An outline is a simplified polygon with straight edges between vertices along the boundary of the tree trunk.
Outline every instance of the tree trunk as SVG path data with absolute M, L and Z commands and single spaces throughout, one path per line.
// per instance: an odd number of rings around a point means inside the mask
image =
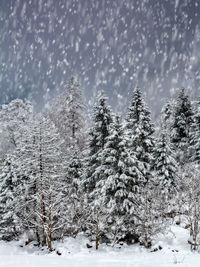
M 96 250 L 98 250 L 99 246 L 99 230 L 98 223 L 97 221 L 96 230 Z

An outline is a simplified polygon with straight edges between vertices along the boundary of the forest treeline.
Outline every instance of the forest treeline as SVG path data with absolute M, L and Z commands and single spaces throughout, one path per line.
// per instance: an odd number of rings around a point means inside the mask
M 198 249 L 200 238 L 200 164 L 200 101 L 191 101 L 183 88 L 180 90 L 177 98 L 166 103 L 156 123 L 151 122 L 151 114 L 142 95 L 140 88 L 134 89 L 129 107 L 123 120 L 119 115 L 114 114 L 103 91 L 99 92 L 90 120 L 86 117 L 87 107 L 84 101 L 84 93 L 76 79 L 72 76 L 66 84 L 66 90 L 50 102 L 47 111 L 41 114 L 36 114 L 30 102 L 17 99 L 1 107 L 0 114 L 1 134 L 4 138 L 4 149 L 1 156 L 0 197 L 0 238 L 7 241 L 18 239 L 21 235 L 26 234 L 28 242 L 33 241 L 40 246 L 47 246 L 49 250 L 53 249 L 52 241 L 62 239 L 68 236 L 75 237 L 80 233 L 84 233 L 90 240 L 94 241 L 97 249 L 102 241 L 112 246 L 119 242 L 131 243 L 138 242 L 146 247 L 151 247 L 153 239 L 158 233 L 164 233 L 172 222 L 180 223 L 184 215 L 185 227 L 190 228 L 190 237 L 188 241 L 192 249 Z

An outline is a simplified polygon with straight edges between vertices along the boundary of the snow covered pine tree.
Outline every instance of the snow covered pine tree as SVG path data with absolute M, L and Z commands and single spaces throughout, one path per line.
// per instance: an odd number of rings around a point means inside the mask
M 166 195 L 168 197 L 172 196 L 173 194 L 177 192 L 178 188 L 178 183 L 179 183 L 177 175 L 178 169 L 178 164 L 175 158 L 174 152 L 173 151 L 170 146 L 170 141 L 165 130 L 163 129 L 159 137 L 156 142 L 156 145 L 154 155 L 154 170 L 156 171 L 157 183 L 161 190 L 162 194 Z
M 190 134 L 193 116 L 193 113 L 191 103 L 188 96 L 186 95 L 185 90 L 186 89 L 181 89 L 178 96 L 177 101 L 175 106 L 174 121 L 172 128 L 171 137 L 171 141 L 173 145 L 174 150 L 176 153 L 177 160 L 180 165 L 182 165 L 189 162 L 190 157 L 189 152 L 190 142 L 191 144 L 190 138 Z
M 143 169 L 142 171 L 145 177 L 146 182 L 149 177 L 151 169 L 152 169 L 153 157 L 154 140 L 153 136 L 154 130 L 153 124 L 151 122 L 150 112 L 147 107 L 142 96 L 140 89 L 137 87 L 134 92 L 132 100 L 126 117 L 125 126 L 125 133 L 128 139 L 130 151 L 136 155 L 138 161 L 140 161 Z
M 78 148 L 74 147 L 71 153 L 71 157 L 68 161 L 64 162 L 63 190 L 62 190 L 64 199 L 65 199 L 64 205 L 64 209 L 67 213 L 66 220 L 67 224 L 66 225 L 64 234 L 71 236 L 76 237 L 79 232 L 84 228 L 84 219 L 88 218 L 84 215 L 88 212 L 86 212 L 84 193 L 81 189 L 81 184 L 83 176 L 84 170 L 84 166 L 82 157 Z
M 109 133 L 109 129 L 110 125 L 113 120 L 112 113 L 110 108 L 107 104 L 107 99 L 104 95 L 104 93 L 102 90 L 97 97 L 97 102 L 94 108 L 93 117 L 93 124 L 89 132 L 89 142 L 88 155 L 86 161 L 86 170 L 87 168 L 82 186 L 84 190 L 87 195 L 89 211 L 90 215 L 86 223 L 86 227 L 88 230 L 91 236 L 95 235 L 96 241 L 96 248 L 98 249 L 99 236 L 100 234 L 99 224 L 101 220 L 101 209 L 102 207 L 98 205 L 93 203 L 99 198 L 93 193 L 95 189 L 97 182 L 101 179 L 96 173 L 96 169 L 101 165 L 101 161 L 99 159 L 99 154 L 103 149 L 106 141 L 105 140 Z
M 102 162 L 97 168 L 95 174 L 101 178 L 96 184 L 95 190 L 93 192 L 94 197 L 98 196 L 99 205 L 104 208 L 103 213 L 105 225 L 104 228 L 104 232 L 108 239 L 113 245 L 120 240 L 131 242 L 135 237 L 134 221 L 135 217 L 136 194 L 138 193 L 138 184 L 143 183 L 144 179 L 143 173 L 138 168 L 138 163 L 137 158 L 130 154 L 128 150 L 127 141 L 124 135 L 122 126 L 118 115 L 109 129 L 109 134 L 105 139 L 105 143 L 104 147 L 98 155 L 99 162 Z M 98 202 L 96 201 L 94 205 Z
M 142 96 L 141 90 L 137 87 L 134 91 L 133 96 L 126 119 L 125 124 L 125 134 L 128 139 L 128 144 L 130 153 L 132 157 L 137 159 L 138 163 L 137 164 L 139 169 L 143 176 L 143 179 L 138 180 L 137 188 L 137 192 L 135 195 L 135 223 L 134 221 L 135 232 L 138 234 L 140 242 L 147 247 L 151 245 L 151 240 L 152 236 L 158 229 L 159 223 L 156 219 L 158 215 L 157 210 L 157 205 L 154 198 L 155 194 L 155 190 L 153 178 L 152 176 L 153 172 L 154 154 L 155 142 L 153 134 L 154 132 L 154 127 L 151 121 L 150 112 L 147 107 Z

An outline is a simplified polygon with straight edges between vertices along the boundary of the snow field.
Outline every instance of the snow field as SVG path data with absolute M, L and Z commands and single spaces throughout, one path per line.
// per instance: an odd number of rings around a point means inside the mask
M 29 246 L 21 247 L 19 242 L 12 242 L 8 243 L 0 241 L 0 267 L 70 267 L 147 267 L 171 267 L 177 265 L 183 267 L 196 267 L 200 266 L 200 255 L 197 253 L 192 253 L 190 250 L 189 244 L 186 243 L 189 236 L 188 230 L 183 229 L 179 226 L 173 226 L 166 235 L 160 235 L 155 241 L 155 243 L 151 251 L 137 245 L 127 246 L 127 245 L 120 247 L 119 245 L 113 248 L 105 245 L 101 245 L 99 251 L 95 251 L 95 248 L 88 249 L 85 244 L 89 242 L 85 237 L 80 235 L 75 239 L 71 238 L 67 238 L 62 242 L 55 242 L 54 247 L 63 254 L 59 257 L 55 252 L 51 253 L 39 250 L 31 244 Z M 163 249 L 155 252 L 151 252 L 154 248 L 158 248 L 160 245 Z

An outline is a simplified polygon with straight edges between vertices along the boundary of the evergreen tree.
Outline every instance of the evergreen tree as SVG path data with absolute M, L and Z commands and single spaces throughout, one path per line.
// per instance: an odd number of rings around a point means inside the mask
M 189 154 L 189 148 L 191 140 L 190 139 L 190 134 L 192 122 L 192 119 L 193 115 L 191 103 L 188 97 L 185 92 L 185 89 L 181 89 L 178 96 L 175 108 L 174 118 L 174 122 L 172 128 L 171 137 L 171 141 L 176 152 L 177 159 L 179 163 L 179 164 L 183 165 L 185 163 L 189 162 L 190 155 Z
M 134 230 L 133 226 L 134 216 L 137 216 L 135 211 L 136 199 L 135 195 L 137 194 L 140 189 L 139 184 L 144 182 L 145 179 L 142 172 L 138 168 L 138 163 L 137 159 L 129 154 L 126 140 L 123 133 L 123 129 L 118 116 L 110 129 L 109 134 L 106 138 L 104 147 L 99 154 L 99 160 L 101 164 L 96 170 L 96 175 L 101 178 L 97 183 L 93 195 L 98 197 L 99 202 L 97 201 L 93 204 L 98 206 L 98 208 L 103 207 L 107 223 L 105 231 L 109 240 L 116 242 L 122 238 L 127 238 L 134 235 Z
M 173 108 L 172 103 L 173 102 L 169 101 L 163 106 L 162 111 L 162 115 L 164 123 L 167 124 L 168 121 L 170 121 L 170 117 L 171 119 L 173 112 Z
M 94 108 L 93 119 L 93 124 L 89 132 L 89 139 L 88 150 L 86 159 L 85 164 L 86 171 L 85 173 L 83 182 L 81 184 L 82 191 L 86 193 L 87 199 L 87 211 L 88 217 L 85 224 L 85 227 L 89 235 L 92 236 L 94 233 L 96 240 L 96 249 L 98 249 L 99 239 L 100 234 L 102 231 L 101 227 L 106 224 L 102 224 L 102 208 L 98 205 L 94 205 L 94 203 L 98 198 L 98 196 L 94 194 L 97 182 L 102 178 L 96 173 L 96 169 L 101 165 L 101 161 L 99 155 L 104 148 L 106 140 L 106 138 L 109 134 L 110 123 L 111 124 L 113 120 L 111 110 L 107 103 L 107 99 L 104 95 L 103 90 L 98 94 L 97 103 Z
M 159 186 L 163 194 L 167 195 L 171 193 L 175 193 L 178 189 L 177 164 L 174 154 L 170 146 L 170 141 L 167 137 L 166 131 L 163 130 L 160 135 L 156 143 L 156 146 L 154 154 L 154 170 L 156 171 L 157 183 Z
M 97 166 L 98 168 L 101 163 L 98 155 L 104 147 L 106 140 L 106 138 L 109 134 L 109 127 L 113 120 L 111 110 L 109 106 L 107 104 L 107 99 L 104 95 L 104 91 L 101 91 L 98 96 L 97 101 L 97 103 L 94 108 L 93 117 L 93 124 L 89 132 L 89 144 L 87 161 L 86 166 L 87 164 L 87 171 L 86 176 L 84 180 L 84 187 L 85 185 L 87 192 L 91 192 L 94 190 L 96 183 L 99 179 L 96 175 L 95 171 L 96 171 Z
M 154 140 L 153 136 L 154 130 L 152 122 L 151 124 L 150 112 L 146 106 L 141 93 L 140 89 L 137 87 L 134 92 L 132 100 L 126 119 L 126 123 L 125 127 L 127 136 L 129 140 L 129 145 L 130 149 L 134 154 L 136 151 L 136 156 L 138 161 L 144 166 L 142 170 L 146 177 L 147 182 L 152 166 L 153 160 L 153 154 Z
M 15 200 L 16 182 L 16 175 L 15 170 L 13 167 L 12 161 L 10 156 L 7 156 L 6 160 L 5 158 L 4 164 L 0 178 L 0 238 L 4 240 L 9 241 L 13 239 L 17 233 L 17 230 L 15 208 L 14 208 L 16 204 Z
M 75 236 L 81 231 L 84 226 L 84 207 L 85 209 L 84 202 L 84 198 L 83 193 L 80 189 L 80 183 L 81 185 L 84 169 L 82 157 L 78 148 L 74 147 L 71 156 L 70 160 L 66 162 L 64 169 L 64 178 L 63 182 L 64 186 L 62 192 L 63 190 L 63 197 L 65 201 L 63 204 L 63 207 L 66 212 L 66 222 L 67 220 L 66 229 L 66 233 L 71 236 Z
M 171 135 L 171 132 L 174 121 L 174 113 L 175 101 L 173 100 L 169 100 L 163 107 L 161 113 L 160 124 L 158 129 L 157 131 L 159 136 L 160 131 L 162 131 L 162 129 L 165 129 L 165 133 L 167 136 L 168 139 Z
M 193 116 L 192 130 L 190 132 L 190 142 L 191 150 L 193 155 L 191 160 L 199 165 L 200 165 L 200 100 L 199 98 L 195 112 Z

